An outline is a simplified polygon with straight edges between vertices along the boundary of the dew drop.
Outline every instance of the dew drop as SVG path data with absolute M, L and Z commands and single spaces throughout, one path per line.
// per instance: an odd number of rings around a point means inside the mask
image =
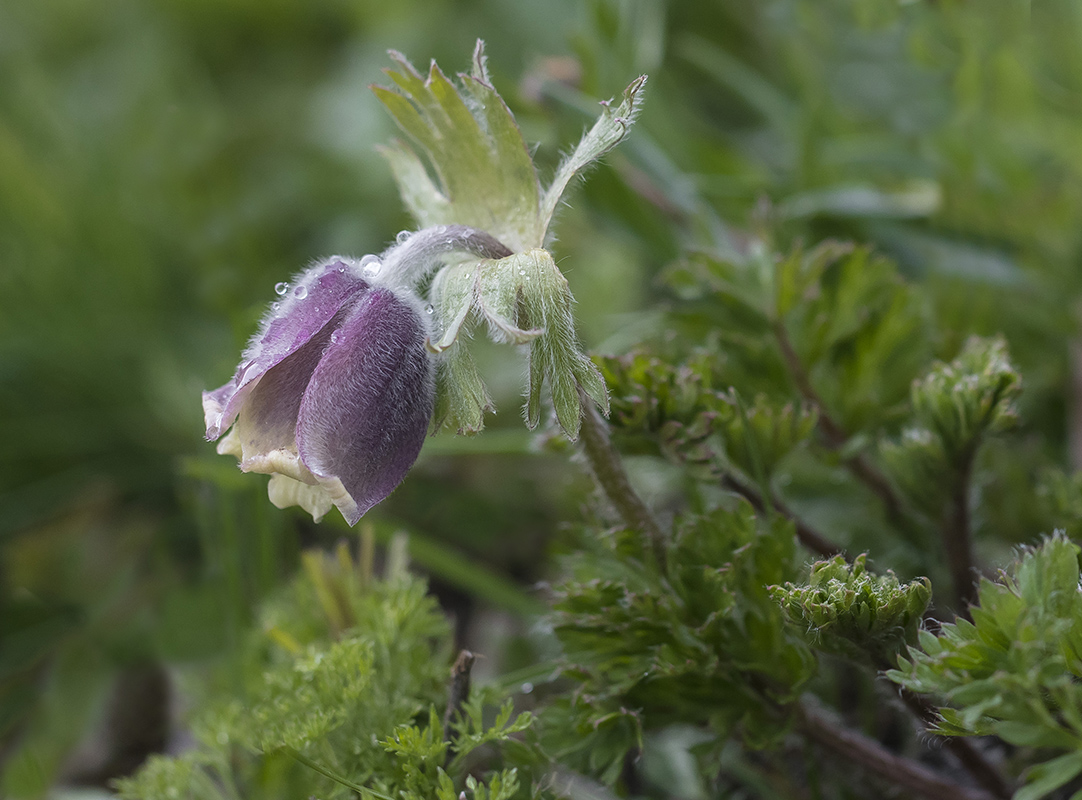
M 521 687 L 521 693 L 525 694 L 529 694 L 533 692 L 534 687 L 532 683 L 528 682 L 524 682 Z
M 401 230 L 396 236 L 396 243 L 401 244 L 405 243 L 412 235 L 411 231 L 405 230 Z
M 285 295 L 288 290 L 289 286 L 288 282 L 278 282 L 275 286 L 275 291 L 277 295 L 281 296 Z
M 276 311 L 279 309 L 281 304 L 279 302 L 275 302 L 271 304 L 271 308 Z
M 299 299 L 303 299 L 308 296 L 308 291 L 306 287 L 302 285 L 298 285 L 293 292 L 294 296 Z
M 337 343 L 339 337 L 339 333 L 337 331 L 333 331 L 335 332 L 332 332 L 330 338 L 330 342 L 333 344 Z
M 360 261 L 361 273 L 364 278 L 371 279 L 379 275 L 382 268 L 382 263 L 380 257 L 370 254 L 364 256 Z
M 519 273 L 521 276 L 525 276 L 526 275 L 526 271 L 524 269 L 520 269 Z
M 434 306 L 430 303 L 425 305 L 424 310 L 426 314 L 430 315 L 434 313 Z

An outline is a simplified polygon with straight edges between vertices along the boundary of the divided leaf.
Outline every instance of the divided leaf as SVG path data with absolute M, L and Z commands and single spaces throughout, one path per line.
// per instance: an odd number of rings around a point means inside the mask
M 894 671 L 887 673 L 890 679 L 914 691 L 942 697 L 955 707 L 942 710 L 941 732 L 950 735 L 994 734 L 1017 746 L 1055 748 L 1068 753 L 1032 769 L 1027 776 L 1030 783 L 1018 794 L 1035 800 L 1075 776 L 1082 768 L 1078 755 L 1082 750 L 1082 594 L 1079 590 L 1079 546 L 1057 533 L 1035 548 L 1025 551 L 1013 569 L 995 582 L 982 580 L 978 605 L 972 609 L 972 623 L 963 620 L 943 626 L 938 636 L 923 632 L 920 639 L 921 649 L 912 648 Z
M 544 196 L 541 209 L 542 228 L 547 230 L 559 201 L 573 177 L 621 143 L 628 135 L 630 128 L 641 108 L 647 76 L 641 75 L 625 89 L 621 102 L 615 109 L 611 108 L 611 101 L 602 102 L 603 113 L 574 149 L 562 162 Z
M 420 227 L 458 223 L 485 230 L 516 251 L 541 244 L 544 234 L 538 214 L 540 189 L 533 162 L 511 112 L 497 92 L 488 84 L 483 62 L 483 43 L 477 42 L 472 73 L 457 75 L 465 91 L 460 93 L 434 62 L 425 78 L 399 52 L 389 54 L 399 69 L 386 71 L 396 88 L 370 87 L 414 145 L 397 142 L 380 150 L 390 163 L 404 201 Z M 423 155 L 434 173 L 434 182 L 417 151 Z

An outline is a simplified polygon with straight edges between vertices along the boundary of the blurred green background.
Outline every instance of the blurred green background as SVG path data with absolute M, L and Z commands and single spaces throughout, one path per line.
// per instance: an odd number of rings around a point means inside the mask
M 119 755 L 122 721 L 109 697 L 118 675 L 151 693 L 146 708 L 164 708 L 169 682 L 161 667 L 200 663 L 230 649 L 256 601 L 293 571 L 301 546 L 331 543 L 346 530 L 338 518 L 321 526 L 268 505 L 263 477 L 245 476 L 203 441 L 199 391 L 225 382 L 275 285 L 323 254 L 377 252 L 409 223 L 376 145 L 396 133 L 366 85 L 379 81 L 391 47 L 423 66 L 433 57 L 449 72 L 465 68 L 476 38 L 486 40 L 492 78 L 515 112 L 543 170 L 550 170 L 606 99 L 643 71 L 650 74 L 646 109 L 631 139 L 587 180 L 563 212 L 554 249 L 575 293 L 585 343 L 610 353 L 630 347 L 656 319 L 657 273 L 690 247 L 725 251 L 754 232 L 784 241 L 840 236 L 871 242 L 930 290 L 948 353 L 969 333 L 1006 332 L 1027 385 L 1024 412 L 1040 437 L 1015 443 L 996 463 L 1022 476 L 1036 454 L 1069 464 L 1073 437 L 1070 344 L 1076 330 L 1082 200 L 1082 6 L 1069 0 L 964 2 L 800 0 L 571 0 L 373 3 L 366 0 L 0 0 L 0 750 L 0 795 L 38 796 L 59 778 L 100 783 L 164 741 L 168 710 Z M 528 612 L 561 521 L 574 517 L 589 488 L 563 454 L 539 447 L 518 416 L 523 366 L 517 354 L 490 348 L 482 365 L 500 411 L 480 438 L 436 437 L 402 488 L 370 515 L 381 537 L 407 528 L 415 561 L 433 572 L 439 590 L 464 624 L 476 607 Z M 1026 517 L 1027 509 L 993 507 L 1005 529 Z

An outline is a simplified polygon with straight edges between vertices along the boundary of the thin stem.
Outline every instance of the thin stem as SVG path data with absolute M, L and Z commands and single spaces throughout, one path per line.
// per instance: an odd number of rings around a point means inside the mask
M 998 796 L 985 790 L 965 786 L 946 779 L 916 762 L 893 753 L 877 742 L 855 731 L 841 727 L 807 705 L 800 705 L 798 709 L 798 726 L 809 738 L 840 756 L 848 763 L 854 762 L 894 784 L 919 794 L 930 800 L 998 800 Z
M 844 555 L 844 551 L 822 534 L 798 518 L 785 504 L 772 494 L 769 498 L 770 504 L 776 511 L 794 523 L 797 537 L 801 544 L 813 552 L 826 558 L 836 555 Z M 725 473 L 720 480 L 723 487 L 744 497 L 758 512 L 767 510 L 762 495 L 752 487 L 746 485 L 730 473 Z
M 448 699 L 443 720 L 445 741 L 451 741 L 451 725 L 457 715 L 461 714 L 462 709 L 469 698 L 471 683 L 471 671 L 475 658 L 474 653 L 464 649 L 459 654 L 451 670 L 451 675 L 448 692 Z
M 387 795 L 355 783 L 323 764 L 308 757 L 295 748 L 286 746 L 283 750 L 296 760 L 333 781 L 359 794 L 363 797 L 367 795 L 373 796 L 382 800 L 394 800 Z
M 452 724 L 456 717 L 460 717 L 463 709 L 469 698 L 471 683 L 471 670 L 476 657 L 473 652 L 462 649 L 452 667 L 448 692 L 448 699 L 443 719 L 444 741 L 448 745 L 445 755 L 443 766 L 445 770 L 449 771 L 456 754 L 455 748 L 451 745 L 452 738 Z
M 801 396 L 817 410 L 820 427 L 830 448 L 834 450 L 840 449 L 849 437 L 846 431 L 830 414 L 821 398 L 813 386 L 800 358 L 793 347 L 783 323 L 777 321 L 772 327 L 787 368 Z M 859 453 L 843 460 L 847 468 L 879 497 L 891 519 L 901 522 L 905 521 L 905 510 L 901 499 L 886 476 L 863 454 Z
M 969 491 L 972 474 L 973 454 L 966 453 L 962 458 L 950 499 L 950 506 L 943 534 L 944 545 L 953 584 L 956 603 L 955 613 L 969 619 L 969 606 L 976 603 L 977 594 L 972 555 L 969 506 Z
M 624 522 L 629 528 L 640 531 L 647 541 L 647 552 L 652 554 L 660 568 L 664 569 L 666 557 L 665 536 L 650 510 L 631 485 L 619 454 L 611 442 L 607 425 L 596 409 L 593 403 L 580 389 L 580 400 L 583 412 L 583 417 L 580 435 L 584 453 L 601 488 Z
M 512 255 L 512 250 L 485 231 L 462 225 L 441 225 L 422 229 L 406 236 L 381 254 L 382 266 L 369 280 L 381 285 L 405 287 L 414 287 L 438 266 L 447 254 L 455 252 L 472 255 L 478 258 L 497 259 Z

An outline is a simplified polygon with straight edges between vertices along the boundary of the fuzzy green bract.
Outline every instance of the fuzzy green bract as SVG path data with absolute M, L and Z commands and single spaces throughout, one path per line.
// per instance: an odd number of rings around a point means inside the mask
M 434 276 L 429 294 L 436 316 L 436 329 L 428 346 L 440 355 L 434 427 L 450 426 L 461 432 L 479 432 L 491 403 L 483 382 L 465 348 L 474 324 L 483 323 L 495 341 L 529 346 L 530 362 L 525 418 L 531 429 L 541 421 L 541 383 L 549 382 L 557 420 L 570 439 L 577 438 L 580 422 L 579 388 L 607 413 L 607 400 L 603 379 L 579 347 L 568 284 L 544 245 L 558 201 L 575 175 L 624 140 L 641 104 L 645 75 L 629 85 L 617 107 L 604 103 L 601 117 L 562 163 L 550 185 L 543 189 L 525 142 L 509 109 L 489 82 L 482 42 L 477 43 L 469 73 L 459 74 L 457 87 L 434 63 L 425 78 L 399 53 L 390 54 L 398 69 L 386 70 L 395 88 L 372 87 L 410 142 L 397 141 L 381 150 L 392 167 L 403 200 L 420 228 L 459 223 L 489 232 L 515 252 L 507 258 L 460 261 L 443 266 Z
M 1037 800 L 1082 772 L 1082 597 L 1079 562 L 1080 548 L 1060 533 L 1046 539 L 1040 546 L 1025 551 L 1011 569 L 995 581 L 981 580 L 978 606 L 971 608 L 973 623 L 961 619 L 943 626 L 938 636 L 924 630 L 919 636 L 919 649 L 913 646 L 888 677 L 911 690 L 944 698 L 952 706 L 941 709 L 940 732 L 950 735 L 993 734 L 1018 747 L 1046 748 L 1063 754 L 1028 771 L 1028 785 L 1015 795 L 1015 800 Z

